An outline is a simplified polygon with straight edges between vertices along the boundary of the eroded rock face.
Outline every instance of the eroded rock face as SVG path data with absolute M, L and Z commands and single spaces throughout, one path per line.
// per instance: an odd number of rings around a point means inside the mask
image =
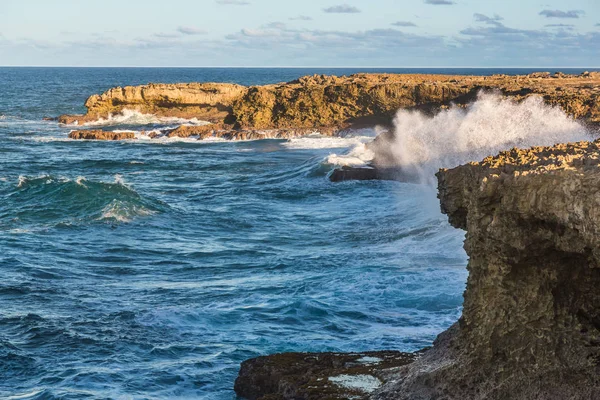
M 244 94 L 247 90 L 244 86 L 222 83 L 189 83 L 187 84 L 154 84 L 113 88 L 100 95 L 93 95 L 86 101 L 85 105 L 88 110 L 85 115 L 64 115 L 58 118 L 60 123 L 69 124 L 81 124 L 102 119 L 106 119 L 111 115 L 117 115 L 124 110 L 129 110 L 161 117 L 174 117 L 188 119 L 195 118 L 211 122 L 223 122 L 231 113 L 231 106 L 233 102 Z
M 507 151 L 482 161 L 438 172 L 439 193 L 442 209 L 454 226 L 467 231 L 465 249 L 470 257 L 463 315 L 460 320 L 436 339 L 433 347 L 406 365 L 378 370 L 376 377 L 382 382 L 382 386 L 362 397 L 383 400 L 564 400 L 600 400 L 600 141 L 595 141 Z M 322 373 L 315 369 L 298 369 L 294 363 L 282 363 L 278 374 L 269 374 L 268 357 L 242 368 L 242 374 L 261 378 L 262 386 L 297 380 L 307 382 Z M 305 392 L 294 391 L 291 398 L 278 389 L 278 394 L 263 399 L 309 399 Z M 330 398 L 323 388 L 322 398 Z
M 424 357 L 397 375 L 398 382 L 382 388 L 374 399 L 422 399 L 437 398 L 460 399 L 600 399 L 600 162 L 600 142 L 582 142 L 524 150 L 514 149 L 486 160 L 439 172 L 439 196 L 443 210 L 453 225 L 467 231 L 465 247 L 470 257 L 469 274 L 462 318 L 453 328 L 439 337 L 434 346 Z
M 85 102 L 88 112 L 81 116 L 66 115 L 59 117 L 59 122 L 69 124 L 90 122 L 131 110 L 163 117 L 194 118 L 220 124 L 230 124 L 243 129 L 291 129 L 333 127 L 340 129 L 352 124 L 366 125 L 389 124 L 398 109 L 413 108 L 433 112 L 452 104 L 466 104 L 474 100 L 481 89 L 498 90 L 505 95 L 518 99 L 537 94 L 543 96 L 547 103 L 560 106 L 573 117 L 600 123 L 600 73 L 587 73 L 579 76 L 567 75 L 533 74 L 526 76 L 512 76 L 498 75 L 489 77 L 475 76 L 374 74 L 359 74 L 346 77 L 324 76 L 310 76 L 282 84 L 248 87 L 238 85 L 215 83 L 157 84 L 111 89 L 100 95 L 93 95 Z

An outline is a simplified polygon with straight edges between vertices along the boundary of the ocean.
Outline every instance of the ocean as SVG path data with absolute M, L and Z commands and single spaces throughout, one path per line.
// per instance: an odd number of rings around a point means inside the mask
M 42 118 L 84 112 L 85 98 L 114 86 L 199 81 L 232 82 L 247 85 L 283 82 L 314 73 L 344 75 L 356 72 L 420 72 L 462 74 L 527 73 L 540 69 L 352 69 L 0 68 L 0 337 L 0 399 L 234 399 L 233 384 L 242 360 L 283 351 L 317 351 L 416 350 L 430 345 L 435 337 L 459 318 L 467 274 L 462 231 L 451 228 L 439 209 L 434 185 L 383 181 L 331 183 L 327 178 L 334 157 L 344 155 L 376 134 L 370 131 L 343 138 L 308 137 L 299 139 L 228 142 L 172 139 L 116 142 L 75 141 L 67 138 L 70 128 Z M 161 125 L 156 121 L 126 121 L 112 128 L 147 129 Z

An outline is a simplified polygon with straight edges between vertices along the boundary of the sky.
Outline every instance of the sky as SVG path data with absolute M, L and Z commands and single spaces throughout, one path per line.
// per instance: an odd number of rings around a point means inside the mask
M 226 66 L 420 67 L 600 67 L 600 0 L 268 0 L 111 0 L 93 1 L 71 0 L 0 0 L 0 66 Z

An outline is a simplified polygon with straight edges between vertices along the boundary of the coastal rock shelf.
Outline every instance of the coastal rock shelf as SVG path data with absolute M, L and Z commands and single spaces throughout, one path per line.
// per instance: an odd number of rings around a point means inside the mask
M 424 399 L 506 399 L 525 400 L 600 399 L 600 218 L 600 140 L 506 151 L 478 162 L 438 172 L 440 206 L 453 226 L 467 231 L 465 247 L 470 258 L 468 266 L 469 273 L 462 316 L 456 324 L 438 336 L 433 347 L 408 364 L 380 370 L 374 375 L 382 385 L 355 398 L 415 400 Z M 237 393 L 252 399 L 286 399 L 339 398 L 323 389 L 322 396 L 297 391 L 301 386 L 323 374 L 290 369 L 288 376 L 281 370 L 271 374 L 268 366 L 286 356 L 278 355 L 244 363 L 239 379 L 247 383 L 260 376 L 260 387 L 270 390 L 249 392 L 246 385 L 236 385 Z M 283 375 L 289 384 L 277 386 Z M 312 354 L 312 359 L 319 363 L 318 355 Z M 283 363 L 284 369 L 294 363 Z
M 215 83 L 155 84 L 111 89 L 100 95 L 93 95 L 86 102 L 87 113 L 83 115 L 64 115 L 57 118 L 60 123 L 72 125 L 83 125 L 120 116 L 129 111 L 151 115 L 158 118 L 195 120 L 213 123 L 216 131 L 298 130 L 317 129 L 333 134 L 339 130 L 354 126 L 390 125 L 395 112 L 400 109 L 416 109 L 433 113 L 452 104 L 465 105 L 473 101 L 481 90 L 496 90 L 507 96 L 520 100 L 533 95 L 541 95 L 548 104 L 559 106 L 572 117 L 600 124 L 600 73 L 593 72 L 576 75 L 539 73 L 522 76 L 495 75 L 491 76 L 412 75 L 390 74 L 358 74 L 345 77 L 311 75 L 288 83 L 247 87 L 233 84 Z
M 419 353 L 405 353 L 393 351 L 382 351 L 380 352 L 348 353 L 287 353 L 253 359 L 243 362 L 239 376 L 235 383 L 235 390 L 250 400 L 282 398 L 316 400 L 324 399 L 339 400 L 359 398 L 378 389 L 386 379 L 386 374 L 381 373 L 410 364 L 419 357 Z

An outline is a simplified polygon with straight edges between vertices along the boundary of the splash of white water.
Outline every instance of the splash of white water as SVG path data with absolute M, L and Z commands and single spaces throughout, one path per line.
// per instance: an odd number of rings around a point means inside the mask
M 201 126 L 210 124 L 210 122 L 199 120 L 197 118 L 189 119 L 174 117 L 161 117 L 151 114 L 144 114 L 134 110 L 125 109 L 119 114 L 110 114 L 107 119 L 101 118 L 92 122 L 83 123 L 84 126 L 104 126 L 127 125 L 140 125 L 163 124 L 184 124 Z
M 454 106 L 431 117 L 416 111 L 399 110 L 395 118 L 395 138 L 390 147 L 392 157 L 385 166 L 400 167 L 404 173 L 423 183 L 433 183 L 438 168 L 451 168 L 472 161 L 479 161 L 488 156 L 515 147 L 548 146 L 563 142 L 571 142 L 591 139 L 591 135 L 582 125 L 565 114 L 562 109 L 545 104 L 541 97 L 530 97 L 521 102 L 505 98 L 496 93 L 480 93 L 477 100 L 466 108 Z

